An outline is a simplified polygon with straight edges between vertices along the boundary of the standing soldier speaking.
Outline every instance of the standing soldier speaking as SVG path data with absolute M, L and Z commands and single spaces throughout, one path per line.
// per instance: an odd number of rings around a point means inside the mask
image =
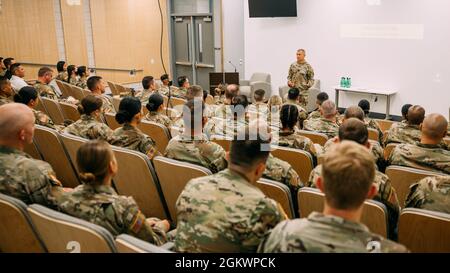
M 288 75 L 288 86 L 292 88 L 295 87 L 300 90 L 300 102 L 302 106 L 306 109 L 308 102 L 308 97 L 309 93 L 308 91 L 314 84 L 314 71 L 312 67 L 305 59 L 305 49 L 299 49 L 296 54 L 297 58 L 297 62 L 291 64 Z

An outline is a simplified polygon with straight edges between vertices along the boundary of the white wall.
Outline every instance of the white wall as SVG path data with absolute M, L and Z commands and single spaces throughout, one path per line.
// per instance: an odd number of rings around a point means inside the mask
M 240 78 L 243 79 L 245 75 L 244 59 L 244 4 L 245 0 L 222 0 L 223 23 L 224 49 L 224 68 L 226 72 L 234 72 L 235 68 L 228 62 L 231 61 L 237 68 L 237 70 L 240 74 Z
M 248 1 L 244 0 L 245 53 L 246 79 L 254 72 L 269 72 L 272 76 L 273 92 L 278 92 L 278 86 L 285 85 L 289 65 L 295 61 L 296 49 L 301 48 L 307 49 L 307 60 L 315 68 L 316 78 L 321 79 L 323 91 L 327 91 L 334 101 L 334 86 L 339 84 L 340 77 L 350 75 L 354 86 L 373 88 L 388 88 L 398 90 L 398 94 L 394 96 L 391 105 L 391 114 L 400 115 L 401 106 L 406 103 L 419 104 L 425 107 L 428 113 L 437 112 L 448 116 L 450 101 L 450 1 L 446 0 L 298 0 L 298 18 L 249 18 Z M 416 39 L 408 39 L 394 38 L 398 33 L 383 29 L 379 34 L 392 36 L 388 38 L 353 38 L 341 37 L 340 28 L 342 24 L 417 24 L 419 29 Z M 357 103 L 361 97 L 343 94 L 340 98 L 340 106 L 345 107 Z M 372 111 L 385 113 L 385 99 L 378 99 L 378 102 L 372 104 Z M 381 5 L 368 5 L 373 2 Z M 423 39 L 420 31 L 423 26 Z

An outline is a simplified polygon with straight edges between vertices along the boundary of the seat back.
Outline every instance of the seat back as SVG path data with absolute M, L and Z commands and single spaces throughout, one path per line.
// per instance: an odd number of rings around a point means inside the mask
M 40 96 L 38 96 L 38 103 L 36 107 L 35 106 L 35 110 L 42 112 L 48 115 L 47 109 L 45 107 L 42 101 Z
M 117 235 L 115 242 L 116 242 L 116 246 L 119 253 L 172 253 L 172 252 L 165 249 L 149 243 L 147 242 L 126 234 L 122 234 L 118 236 Z
M 450 214 L 413 208 L 407 208 L 402 211 L 399 221 L 399 232 L 398 234 L 399 242 L 407 247 L 410 251 L 420 253 L 450 253 Z
M 84 89 L 82 90 L 83 92 L 84 97 L 91 95 L 93 95 L 93 94 L 90 90 Z
M 76 164 L 76 161 L 72 161 L 69 156 L 65 149 L 63 144 L 60 139 L 59 134 L 54 130 L 43 126 L 35 125 L 34 141 L 39 148 L 41 152 L 43 159 L 51 165 L 57 176 L 61 181 L 64 187 L 74 188 L 79 185 L 79 181 L 74 167 L 72 163 Z
M 37 233 L 33 224 L 28 214 L 26 204 L 20 200 L 0 193 L 0 252 L 7 253 L 41 253 L 46 252 L 45 246 Z
M 117 175 L 114 178 L 114 185 L 120 195 L 132 196 L 146 217 L 156 217 L 162 219 L 167 219 L 166 206 L 155 172 L 152 165 L 147 156 L 139 152 L 134 151 L 118 147 L 112 146 L 119 168 Z
M 171 139 L 169 130 L 163 125 L 153 122 L 149 121 L 145 121 L 143 120 L 138 124 L 138 128 L 145 134 L 151 137 L 156 143 L 156 147 L 159 152 L 163 154 L 164 154 L 166 148 L 170 140 Z
M 290 219 L 295 217 L 294 207 L 291 195 L 290 189 L 285 185 L 279 182 L 267 179 L 260 179 L 257 184 L 257 185 L 266 196 L 278 202 L 281 206 L 289 218 Z
M 390 165 L 392 166 L 387 167 L 385 171 L 386 175 L 389 177 L 392 186 L 396 191 L 399 203 L 402 208 L 405 206 L 405 202 L 408 195 L 410 191 L 410 186 L 415 183 L 426 177 L 440 175 L 438 173 L 422 170 L 401 166 Z
M 175 223 L 177 219 L 176 203 L 179 196 L 189 181 L 195 178 L 205 176 L 212 175 L 211 171 L 204 167 L 159 156 L 153 159 L 154 167 L 165 199 L 170 213 L 171 218 Z
M 79 86 L 70 85 L 70 90 L 71 96 L 80 101 L 85 97 L 85 94 L 82 88 L 78 87 Z
M 223 136 L 216 135 L 212 135 L 211 137 L 211 141 L 218 144 L 226 151 L 230 151 L 231 144 L 232 140 L 230 139 L 228 139 Z
M 310 131 L 302 130 L 298 130 L 297 133 L 308 138 L 314 143 L 319 144 L 323 147 L 328 140 L 328 137 L 324 134 Z
M 112 102 L 114 107 L 117 113 L 119 110 L 120 103 L 122 99 L 120 96 L 119 96 L 113 96 L 112 98 Z
M 171 97 L 170 102 L 170 103 L 172 106 L 172 108 L 174 108 L 178 106 L 179 107 L 185 105 L 186 101 L 187 102 L 186 100 L 181 98 Z
M 47 111 L 47 113 L 52 120 L 55 124 L 62 125 L 64 122 L 64 117 L 57 101 L 56 101 L 43 97 L 40 98 L 44 106 Z
M 43 160 L 42 156 L 38 148 L 34 142 L 33 140 L 33 143 L 29 144 L 27 144 L 24 148 L 24 152 L 31 156 L 33 158 L 39 160 Z
M 314 167 L 313 162 L 311 155 L 307 152 L 302 150 L 285 147 L 276 146 L 272 146 L 272 149 L 271 153 L 273 156 L 278 158 L 289 163 L 299 176 L 302 182 L 308 181 L 310 174 Z
M 388 225 L 387 216 L 387 210 L 384 204 L 373 200 L 366 200 L 364 204 L 361 220 L 361 222 L 367 226 L 371 232 L 375 233 L 387 238 Z M 301 188 L 298 192 L 298 204 L 300 216 L 302 218 L 308 217 L 309 214 L 313 212 L 323 212 L 325 198 L 324 194 L 317 189 L 305 187 L 306 188 Z
M 377 123 L 380 128 L 382 132 L 388 131 L 393 124 L 397 122 L 390 120 L 388 120 L 374 119 L 376 123 Z
M 70 90 L 69 92 L 70 87 L 67 83 L 57 80 L 56 79 L 56 83 L 62 94 L 62 96 L 66 98 L 67 97 L 71 96 Z
M 64 119 L 66 119 L 74 121 L 74 122 L 80 119 L 80 114 L 76 106 L 72 104 L 63 102 L 59 102 L 59 105 L 63 115 Z
M 76 163 L 77 153 L 78 149 L 85 143 L 89 141 L 89 140 L 76 136 L 64 133 L 60 134 L 60 139 L 63 144 L 65 150 L 70 160 L 73 164 L 76 173 L 78 173 L 78 168 Z
M 113 130 L 117 129 L 118 128 L 122 126 L 117 122 L 115 118 L 115 114 L 111 113 L 105 113 L 104 116 L 106 120 L 106 124 Z
M 450 145 L 450 137 L 447 137 L 442 140 L 445 142 L 449 147 Z
M 120 96 L 120 92 L 116 89 L 116 85 L 113 82 L 107 81 L 107 83 L 110 89 L 112 94 L 114 95 L 112 96 Z
M 37 230 L 50 253 L 67 253 L 71 251 L 74 253 L 106 253 L 117 252 L 115 246 L 113 237 L 111 233 L 102 227 L 74 217 L 58 212 L 37 204 L 33 204 L 28 207 L 28 211 L 32 220 L 35 225 Z
M 370 140 L 379 141 L 379 133 L 376 129 L 370 128 L 368 128 L 368 136 Z
M 205 103 L 211 105 L 215 104 L 214 103 L 214 97 L 211 95 L 209 93 L 205 100 Z
M 389 158 L 392 152 L 399 143 L 390 143 L 386 145 L 383 151 L 384 152 L 384 156 L 385 160 L 389 160 Z

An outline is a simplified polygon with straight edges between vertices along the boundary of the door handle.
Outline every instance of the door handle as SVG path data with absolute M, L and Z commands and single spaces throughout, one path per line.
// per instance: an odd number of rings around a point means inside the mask
M 176 65 L 188 66 L 192 66 L 192 63 L 190 62 L 176 62 Z
M 215 68 L 215 66 L 213 65 L 200 63 L 196 63 L 195 66 L 197 68 Z

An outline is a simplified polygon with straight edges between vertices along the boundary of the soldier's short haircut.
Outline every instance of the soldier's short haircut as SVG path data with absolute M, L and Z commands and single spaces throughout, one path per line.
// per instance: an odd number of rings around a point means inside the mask
M 297 100 L 300 95 L 300 90 L 297 88 L 291 88 L 290 90 L 289 88 L 288 95 L 288 99 L 293 100 Z
M 299 114 L 298 109 L 295 105 L 290 104 L 286 104 L 281 107 L 280 114 L 280 120 L 283 128 L 286 128 L 293 129 L 294 127 L 297 123 Z
M 366 115 L 368 115 L 370 111 L 370 102 L 368 100 L 364 99 L 359 101 L 358 106 L 363 110 Z
M 13 76 L 14 74 L 15 76 L 15 72 L 21 67 L 21 64 L 19 63 L 14 63 L 16 64 L 13 64 L 10 66 L 10 70 Z
M 87 96 L 81 100 L 81 102 L 78 106 L 78 110 L 80 113 L 81 114 L 89 115 L 95 111 L 99 109 L 103 106 L 103 101 L 99 98 L 95 96 L 91 95 L 89 95 Z
M 32 100 L 36 100 L 38 97 L 38 93 L 36 89 L 34 87 L 30 86 L 25 86 L 20 89 L 19 92 L 14 95 L 14 102 L 23 104 L 28 105 L 28 103 Z
M 265 90 L 261 89 L 257 89 L 259 90 L 255 90 L 254 94 L 254 98 L 256 102 L 260 102 L 264 100 L 265 92 Z
M 334 102 L 330 100 L 326 100 L 326 101 L 322 103 L 321 108 L 323 112 L 323 116 L 327 118 L 335 115 L 336 113 L 336 106 Z
M 160 79 L 161 81 L 168 80 L 169 79 L 169 75 L 168 74 L 165 74 L 161 75 Z
M 358 106 L 351 106 L 347 108 L 344 113 L 344 118 L 346 119 L 355 118 L 359 120 L 364 121 L 364 117 L 365 115 L 363 110 Z
M 407 120 L 408 118 L 407 119 L 409 108 L 413 105 L 411 104 L 406 104 L 402 106 L 401 112 L 404 119 Z
M 329 99 L 329 97 L 327 93 L 325 92 L 320 92 L 317 96 L 317 98 L 316 98 L 319 103 L 319 105 L 322 105 L 323 102 Z
M 270 153 L 270 149 L 263 149 L 264 145 L 270 145 L 270 139 L 266 133 L 268 128 L 265 120 L 256 120 L 247 126 L 245 128 L 245 137 L 240 139 L 240 136 L 236 135 L 231 144 L 230 153 L 230 163 L 241 167 L 246 168 L 250 171 L 253 168 L 258 164 L 262 162 L 266 162 L 268 157 Z
M 269 98 L 268 103 L 269 110 L 271 110 L 272 106 L 279 106 L 283 104 L 282 98 L 278 95 L 274 95 Z
M 187 93 L 186 96 L 188 100 L 189 100 L 200 97 L 201 98 L 203 98 L 203 88 L 201 86 L 197 85 L 192 85 L 187 89 Z
M 306 50 L 304 49 L 298 49 L 297 52 L 301 52 L 300 51 L 304 53 L 305 54 L 306 54 Z
M 432 139 L 440 141 L 445 135 L 447 131 L 448 126 L 448 122 L 445 117 L 439 114 L 434 113 L 426 116 L 423 122 L 422 127 L 422 134 Z
M 232 100 L 235 96 L 239 95 L 239 86 L 234 84 L 229 84 L 231 85 L 227 85 L 225 91 L 225 95 L 226 99 Z
M 180 78 L 179 76 L 177 80 L 178 82 L 178 86 L 181 87 L 185 84 L 188 80 L 187 76 L 180 76 Z
M 10 65 L 11 67 L 13 60 L 14 62 L 14 58 L 10 58 L 12 57 L 9 58 L 5 58 L 3 61 L 4 66 L 8 69 L 10 70 Z
M 87 67 L 85 66 L 79 66 L 77 69 L 77 75 L 81 77 L 86 75 L 87 73 Z
M 116 114 L 115 118 L 118 123 L 121 124 L 127 123 L 131 122 L 136 115 L 141 112 L 142 108 L 141 102 L 138 98 L 129 96 L 124 98 L 120 101 L 119 107 L 119 111 Z
M 108 174 L 109 170 L 109 164 L 114 160 L 114 155 L 110 146 L 107 142 L 100 140 L 95 140 L 84 143 L 78 150 L 76 159 L 79 172 L 78 174 L 80 179 L 82 183 L 89 184 L 102 184 L 104 180 Z
M 345 141 L 333 146 L 330 151 L 326 153 L 324 159 L 322 167 L 322 174 L 324 185 L 325 198 L 328 205 L 333 208 L 342 210 L 357 209 L 362 205 L 366 198 L 375 176 L 375 164 L 373 158 L 368 149 L 361 145 L 350 141 Z
M 408 111 L 408 123 L 411 125 L 420 125 L 423 121 L 425 117 L 425 109 L 422 107 L 418 105 L 413 105 L 415 106 L 410 107 Z
M 164 99 L 162 95 L 158 93 L 155 93 L 150 96 L 147 104 L 146 105 L 147 110 L 150 112 L 156 112 L 159 108 L 164 102 Z
M 145 76 L 142 80 L 142 85 L 145 90 L 148 90 L 151 86 L 152 82 L 153 84 L 154 78 L 151 76 Z
M 101 82 L 102 78 L 103 77 L 97 76 L 91 76 L 93 77 L 89 77 L 87 81 L 87 86 L 89 90 L 94 91 L 99 83 Z
M 64 72 L 64 65 L 67 63 L 64 61 L 59 61 L 56 66 L 57 67 L 57 71 L 60 72 Z
M 5 77 L 0 77 L 0 91 L 9 83 L 9 79 L 8 78 L 4 76 Z
M 51 68 L 47 67 L 43 67 L 39 69 L 38 73 L 38 77 L 43 77 L 47 75 L 48 73 L 52 73 L 54 71 Z
M 183 121 L 187 131 L 192 130 L 197 128 L 200 129 L 202 128 L 202 120 L 204 112 L 205 106 L 204 102 L 200 99 L 199 98 L 195 98 L 188 101 L 187 101 L 183 107 Z
M 359 144 L 364 145 L 368 142 L 369 137 L 368 136 L 368 131 L 367 127 L 364 122 L 358 119 L 354 118 L 349 118 L 351 119 L 346 119 L 344 123 L 339 127 L 339 137 L 340 141 L 349 140 L 349 141 L 353 141 Z

